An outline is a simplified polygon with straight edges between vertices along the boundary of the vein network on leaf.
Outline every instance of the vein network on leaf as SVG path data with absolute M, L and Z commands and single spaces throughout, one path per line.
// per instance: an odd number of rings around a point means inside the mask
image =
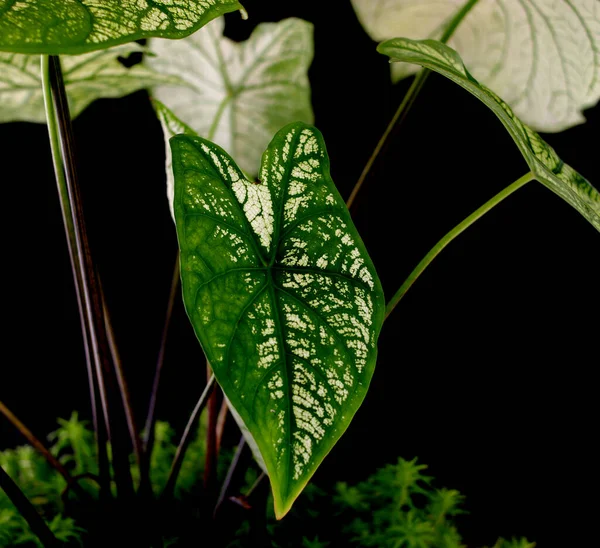
M 254 440 L 271 479 L 277 515 L 282 517 L 347 426 L 365 396 L 375 363 L 377 338 L 383 321 L 384 301 L 380 283 L 371 261 L 330 176 L 328 159 L 322 137 L 316 129 L 298 122 L 281 129 L 264 152 L 259 172 L 261 184 L 252 183 L 221 148 L 199 137 L 182 135 L 171 138 L 175 184 L 175 215 L 180 246 L 183 290 L 186 308 L 216 376 L 227 397 Z

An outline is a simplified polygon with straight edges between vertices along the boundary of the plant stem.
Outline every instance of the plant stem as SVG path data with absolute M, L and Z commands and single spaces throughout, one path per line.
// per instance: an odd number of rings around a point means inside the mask
M 66 92 L 59 58 L 55 56 L 42 56 L 42 79 L 49 126 L 51 145 L 60 145 L 53 152 L 57 181 L 71 258 L 80 306 L 80 315 L 83 315 L 84 341 L 87 340 L 94 367 L 96 383 L 99 391 L 107 437 L 112 446 L 112 462 L 119 495 L 128 498 L 133 496 L 133 484 L 130 471 L 126 438 L 122 433 L 121 422 L 123 409 L 114 396 L 116 392 L 115 372 L 111 365 L 101 294 L 96 270 L 92 259 L 83 212 L 82 201 L 75 165 L 74 142 Z M 110 491 L 108 458 L 99 452 L 99 467 L 101 471 L 102 491 Z M 99 442 L 98 446 L 105 446 L 105 438 L 103 443 Z
M 110 493 L 110 476 L 108 458 L 106 448 L 107 435 L 106 424 L 107 406 L 105 390 L 102 376 L 98 343 L 94 333 L 89 291 L 85 284 L 83 242 L 78 234 L 77 223 L 77 215 L 73 208 L 76 190 L 73 188 L 75 175 L 71 145 L 64 127 L 68 125 L 68 106 L 60 98 L 61 78 L 57 78 L 56 72 L 61 69 L 57 58 L 41 55 L 41 73 L 47 121 L 52 155 L 62 214 L 67 240 L 77 299 L 85 353 L 93 420 L 97 444 L 100 484 L 102 496 L 108 497 Z M 101 403 L 96 396 L 96 389 L 99 391 Z M 100 416 L 104 416 L 104 425 L 100 421 Z
M 514 192 L 522 187 L 527 183 L 535 179 L 533 173 L 529 172 L 497 194 L 465 219 L 443 237 L 418 264 L 398 290 L 386 306 L 386 319 L 417 279 L 442 250 L 459 235 L 476 221 Z
M 141 470 L 142 462 L 142 446 L 133 410 L 130 393 L 125 377 L 121 359 L 115 339 L 115 335 L 110 316 L 106 303 L 104 293 L 101 291 L 102 304 L 108 344 L 118 383 L 132 445 L 137 463 Z
M 346 203 L 348 210 L 352 208 L 358 194 L 371 171 L 372 167 L 379 156 L 396 126 L 402 123 L 408 114 L 425 83 L 430 73 L 429 69 L 421 69 L 416 75 L 410 87 L 368 160 Z M 479 0 L 468 0 L 464 6 L 458 11 L 448 24 L 440 40 L 442 43 L 446 43 L 452 36 L 458 26 Z
M 53 548 L 62 546 L 59 542 L 35 508 L 12 479 L 0 465 L 0 487 L 6 494 L 22 516 L 27 522 L 33 532 L 39 539 L 45 548 Z
M 78 484 L 65 468 L 44 445 L 6 405 L 0 400 L 0 411 L 7 419 L 48 462 L 65 480 L 69 486 L 75 488 Z
M 162 334 L 154 377 L 151 396 L 144 431 L 143 439 L 145 458 L 150 459 L 150 455 L 154 442 L 156 415 L 157 396 L 164 362 L 168 333 L 171 321 L 174 304 L 178 291 L 180 280 L 180 272 L 179 253 L 177 253 L 172 278 Z
M 374 164 L 387 142 L 390 135 L 398 123 L 404 120 L 426 81 L 430 71 L 423 69 L 417 73 L 410 87 L 383 134 L 366 164 L 346 203 L 349 210 L 353 207 L 355 200 L 370 172 Z
M 223 484 L 216 504 L 213 513 L 213 518 L 215 517 L 225 498 L 229 489 L 232 479 L 240 460 L 244 448 L 246 444 L 245 437 L 242 435 L 237 447 Z
M 192 428 L 196 425 L 201 412 L 206 404 L 211 393 L 215 385 L 215 377 L 213 374 L 208 381 L 189 419 L 179 444 L 177 448 L 166 485 L 162 494 L 163 499 L 173 496 L 177 477 L 182 465 L 186 450 L 192 438 Z
M 254 491 L 267 476 L 265 472 L 263 471 L 258 477 L 252 485 L 245 494 L 245 497 L 249 498 Z
M 161 336 L 159 349 L 148 410 L 144 430 L 142 441 L 142 451 L 140 470 L 140 492 L 145 495 L 152 495 L 152 490 L 150 472 L 150 464 L 155 438 L 155 431 L 157 400 L 162 372 L 164 364 L 167 340 L 172 317 L 175 300 L 178 294 L 178 290 L 180 282 L 180 271 L 179 252 L 177 253 L 175 261 L 163 328 Z
M 217 458 L 216 445 L 216 431 L 218 410 L 217 391 L 213 390 L 207 402 L 207 420 L 206 443 L 206 449 L 204 475 L 204 488 L 208 497 L 212 500 L 217 497 L 218 482 L 216 472 L 216 462 Z M 213 374 L 207 359 L 206 372 L 207 370 L 207 382 Z
M 221 445 L 222 438 L 229 409 L 228 410 L 228 406 L 227 399 L 223 398 L 217 420 L 216 429 L 216 449 L 217 455 L 219 454 Z

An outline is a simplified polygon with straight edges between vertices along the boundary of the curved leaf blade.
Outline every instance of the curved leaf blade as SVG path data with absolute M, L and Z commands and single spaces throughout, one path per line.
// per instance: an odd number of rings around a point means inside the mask
M 77 54 L 106 48 L 149 37 L 182 38 L 194 32 L 216 17 L 243 8 L 236 0 L 18 0 L 0 0 L 0 51 L 34 54 Z
M 174 84 L 179 81 L 176 77 L 158 74 L 139 63 L 129 68 L 119 62 L 119 57 L 127 57 L 133 53 L 146 51 L 138 44 L 127 44 L 102 51 L 75 56 L 63 56 L 61 60 L 71 115 L 75 117 L 96 99 L 121 97 L 138 90 L 166 83 Z M 40 67 L 40 56 L 0 52 L 0 122 L 23 121 L 42 123 L 46 122 Z
M 254 175 L 262 154 L 272 137 L 282 126 L 297 120 L 312 124 L 313 116 L 310 99 L 310 87 L 307 74 L 313 55 L 312 24 L 299 19 L 291 18 L 275 23 L 261 23 L 246 42 L 236 43 L 222 36 L 224 25 L 222 18 L 213 22 L 200 32 L 180 41 L 152 40 L 151 49 L 157 55 L 146 60 L 148 66 L 162 74 L 175 76 L 184 82 L 185 86 L 159 86 L 154 91 L 154 96 L 200 135 L 218 144 L 230 152 L 244 171 Z
M 382 289 L 373 265 L 330 176 L 325 144 L 318 130 L 296 122 L 283 128 L 273 139 L 263 155 L 259 184 L 249 182 L 231 158 L 219 147 L 199 137 L 179 135 L 171 139 L 175 180 L 175 214 L 180 248 L 183 295 L 188 315 L 221 387 L 254 438 L 269 473 L 278 518 L 285 515 L 324 457 L 343 433 L 364 398 L 373 373 L 385 305 Z
M 165 163 L 166 185 L 167 197 L 172 218 L 175 220 L 174 207 L 174 190 L 175 184 L 172 166 L 172 155 L 170 143 L 170 139 L 176 135 L 183 134 L 197 136 L 197 133 L 194 131 L 182 121 L 169 109 L 164 104 L 158 100 L 153 98 L 152 103 L 156 114 L 162 129 L 165 142 Z
M 585 121 L 581 111 L 596 104 L 600 97 L 600 2 L 596 0 L 479 0 L 459 25 L 449 43 L 461 56 L 470 72 L 480 81 L 504 98 L 522 120 L 539 131 L 551 132 L 562 130 Z M 447 24 L 465 4 L 466 0 L 383 0 L 376 2 L 369 0 L 351 0 L 364 27 L 374 40 L 380 41 L 400 36 L 412 39 L 440 39 Z M 392 67 L 393 78 L 397 80 L 415 72 L 415 66 L 397 64 Z
M 600 231 L 600 195 L 590 182 L 561 160 L 553 149 L 534 131 L 519 120 L 508 105 L 492 91 L 475 79 L 467 70 L 457 52 L 444 44 L 431 40 L 418 41 L 402 38 L 397 38 L 383 42 L 378 47 L 379 52 L 390 57 L 392 61 L 414 63 L 439 73 L 461 86 L 487 105 L 501 121 L 515 142 L 537 180 L 545 185 L 581 213 L 596 229 Z

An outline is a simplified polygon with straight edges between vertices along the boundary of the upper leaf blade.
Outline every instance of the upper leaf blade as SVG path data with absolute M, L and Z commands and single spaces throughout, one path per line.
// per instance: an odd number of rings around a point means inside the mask
M 459 25 L 449 43 L 461 56 L 470 72 L 480 81 L 504 98 L 522 120 L 539 131 L 559 131 L 584 121 L 581 111 L 596 104 L 600 97 L 600 2 L 596 0 L 569 0 L 557 1 L 535 0 L 479 0 Z M 447 24 L 465 4 L 467 0 L 383 0 L 376 2 L 369 0 L 352 0 L 357 13 L 367 32 L 378 41 L 400 36 L 415 39 L 440 39 Z M 416 69 L 409 65 L 397 64 L 391 69 L 397 80 L 410 74 Z
M 503 124 L 515 142 L 536 178 L 580 212 L 596 229 L 600 231 L 600 194 L 588 181 L 560 159 L 554 150 L 534 131 L 519 120 L 507 103 L 485 86 L 477 81 L 467 70 L 457 52 L 444 44 L 432 40 L 416 41 L 404 38 L 397 38 L 383 42 L 378 47 L 379 52 L 390 57 L 392 61 L 399 61 L 417 64 L 441 74 L 453 81 L 474 95 L 490 108 Z
M 137 90 L 167 83 L 175 84 L 180 81 L 172 75 L 161 75 L 140 64 L 128 68 L 119 62 L 119 57 L 126 57 L 133 53 L 146 51 L 137 44 L 126 44 L 105 50 L 76 56 L 63 56 L 61 59 L 71 116 L 75 117 L 87 107 L 90 103 L 99 98 L 121 97 Z M 0 122 L 23 121 L 42 123 L 46 122 L 40 66 L 40 56 L 0 52 Z
M 283 126 L 297 120 L 312 123 L 313 117 L 310 99 L 310 88 L 307 73 L 313 54 L 312 25 L 299 19 L 291 18 L 275 23 L 259 24 L 248 40 L 239 44 L 223 37 L 223 20 L 213 22 L 200 32 L 180 41 L 153 40 L 150 47 L 157 55 L 147 59 L 147 64 L 159 73 L 179 77 L 186 86 L 159 86 L 154 91 L 154 96 L 200 135 L 216 143 L 231 152 L 242 169 L 254 176 L 262 153 L 275 133 Z
M 371 260 L 330 177 L 324 142 L 318 130 L 297 122 L 280 130 L 264 153 L 259 184 L 248 181 L 230 157 L 219 147 L 198 137 L 179 135 L 171 140 L 175 181 L 175 212 L 181 257 L 182 284 L 186 309 L 218 381 L 257 444 L 271 480 L 277 517 L 283 516 L 347 426 L 363 400 L 374 369 L 377 349 L 376 344 L 383 320 L 385 304 L 381 286 Z
M 36 54 L 77 54 L 105 48 L 149 37 L 182 38 L 192 33 L 216 17 L 243 8 L 237 0 L 22 0 L 0 0 L 0 51 Z

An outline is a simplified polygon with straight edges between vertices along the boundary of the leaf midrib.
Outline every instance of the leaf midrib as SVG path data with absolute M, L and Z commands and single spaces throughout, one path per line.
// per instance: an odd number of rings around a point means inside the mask
M 233 53 L 239 60 L 244 49 L 251 46 L 252 37 L 248 43 L 243 44 L 239 44 L 232 41 L 223 36 L 213 36 L 218 65 L 218 69 L 223 79 L 224 87 L 227 92 L 225 96 L 220 102 L 217 112 L 211 124 L 209 140 L 211 140 L 217 130 L 226 107 L 230 105 L 229 116 L 230 143 L 234 157 L 237 152 L 236 139 L 236 100 L 246 89 L 244 85 L 249 76 L 257 67 L 259 60 L 262 60 L 265 53 L 271 49 L 272 44 L 276 42 L 288 29 L 289 25 L 285 25 L 277 32 L 259 53 L 258 52 L 249 66 L 248 66 L 240 78 L 234 85 L 227 70 L 227 65 L 224 60 L 224 56 L 221 49 L 222 39 L 229 42 L 232 48 Z

